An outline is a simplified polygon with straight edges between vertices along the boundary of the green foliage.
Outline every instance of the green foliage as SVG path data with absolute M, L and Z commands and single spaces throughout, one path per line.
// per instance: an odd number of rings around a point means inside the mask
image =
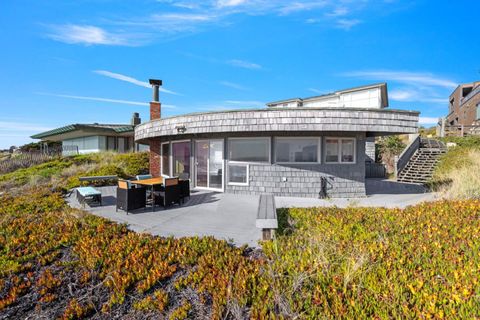
M 396 135 L 384 137 L 378 140 L 376 144 L 376 148 L 377 152 L 376 152 L 381 162 L 385 164 L 388 173 L 394 172 L 395 160 L 395 156 L 399 156 L 404 149 L 405 149 L 406 145 L 399 136 Z
M 195 308 L 200 304 L 209 308 L 208 317 L 214 319 L 230 318 L 240 314 L 253 319 L 284 318 L 318 319 L 323 318 L 355 319 L 362 318 L 473 318 L 480 313 L 478 301 L 480 260 L 480 201 L 441 201 L 409 207 L 404 210 L 379 208 L 332 208 L 282 209 L 281 214 L 284 228 L 274 241 L 263 243 L 263 253 L 251 256 L 246 248 L 237 248 L 211 237 L 174 239 L 134 233 L 126 227 L 86 213 L 65 207 L 61 195 L 43 190 L 33 190 L 17 197 L 6 195 L 0 196 L 0 310 L 4 312 L 24 298 L 35 304 L 62 306 L 64 319 L 84 318 L 103 311 L 95 317 L 109 317 L 109 311 L 133 307 L 139 312 L 155 313 L 160 318 L 180 319 L 195 316 Z M 60 296 L 60 291 L 75 280 L 73 295 Z M 99 299 L 95 292 L 108 292 L 105 298 Z M 173 282 L 168 292 L 162 288 Z
M 20 188 L 26 185 L 38 187 L 43 186 L 52 186 L 58 190 L 66 190 L 82 185 L 78 179 L 81 176 L 117 175 L 123 178 L 129 178 L 139 174 L 143 174 L 149 171 L 149 162 L 148 153 L 144 152 L 140 153 L 119 154 L 110 152 L 103 153 L 80 155 L 58 159 L 47 162 L 27 168 L 17 170 L 8 174 L 0 175 L 0 189 Z M 114 183 L 112 181 L 106 183 Z M 95 185 L 95 183 L 88 183 Z

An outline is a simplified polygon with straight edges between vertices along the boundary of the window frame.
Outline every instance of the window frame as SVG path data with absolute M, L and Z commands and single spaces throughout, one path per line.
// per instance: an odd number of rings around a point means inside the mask
M 172 168 L 172 152 L 171 141 L 167 141 L 169 142 L 165 142 L 161 143 L 160 148 L 160 172 L 162 177 L 169 177 L 171 176 Z M 163 156 L 164 158 L 163 150 L 163 146 L 165 145 L 167 144 L 169 145 L 168 164 L 168 175 L 166 174 L 164 174 L 163 165 Z
M 325 136 L 324 139 L 325 151 L 323 160 L 325 164 L 356 164 L 357 162 L 356 154 L 357 152 L 357 138 L 355 137 L 339 137 Z M 326 153 L 327 147 L 326 148 L 327 143 L 327 139 L 335 139 L 339 140 L 338 151 L 337 160 L 336 162 L 328 161 L 327 160 L 327 151 Z M 351 162 L 345 162 L 341 161 L 342 150 L 343 140 L 353 140 L 353 161 Z
M 322 156 L 321 158 L 322 152 L 322 137 L 309 136 L 301 137 L 296 136 L 294 137 L 275 137 L 274 140 L 274 162 L 277 164 L 320 164 L 321 162 Z M 277 141 L 282 139 L 285 140 L 290 140 L 295 139 L 293 140 L 310 139 L 316 139 L 317 141 L 317 161 L 315 162 L 304 162 L 290 161 L 277 161 Z
M 233 161 L 229 161 L 227 164 L 227 170 L 228 168 L 227 177 L 227 185 L 232 186 L 249 186 L 249 169 L 250 163 L 248 162 Z M 245 166 L 246 168 L 246 181 L 245 183 L 239 182 L 231 182 L 230 179 L 230 165 L 237 166 Z
M 237 137 L 227 138 L 227 152 L 226 159 L 230 164 L 230 162 L 235 163 L 250 163 L 267 164 L 271 164 L 271 160 L 272 156 L 271 154 L 272 148 L 271 137 L 267 137 L 263 136 L 264 137 Z M 230 154 L 231 146 L 230 141 L 235 140 L 254 140 L 252 139 L 256 139 L 258 140 L 262 139 L 267 141 L 268 143 L 268 160 L 266 161 L 246 161 L 234 160 L 230 160 Z
M 170 169 L 169 171 L 172 177 L 174 177 L 175 176 L 173 170 L 174 172 L 173 163 L 173 144 L 178 143 L 183 143 L 187 142 L 189 143 L 190 153 L 188 162 L 189 162 L 190 171 L 192 171 L 192 160 L 191 162 L 192 154 L 192 144 L 190 139 L 182 139 L 184 140 L 180 140 L 170 141 L 170 147 L 169 165 Z M 191 177 L 192 176 L 192 172 L 189 172 L 189 176 Z

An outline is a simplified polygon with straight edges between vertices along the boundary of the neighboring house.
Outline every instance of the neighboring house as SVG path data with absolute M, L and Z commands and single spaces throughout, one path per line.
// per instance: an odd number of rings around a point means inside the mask
M 463 130 L 468 131 L 470 130 L 469 126 L 480 125 L 480 81 L 470 83 L 461 84 L 453 91 L 449 98 L 449 113 L 446 120 L 446 125 L 452 127 L 457 127 L 457 130 L 462 130 L 463 125 Z
M 376 136 L 417 133 L 419 112 L 387 109 L 388 101 L 386 84 L 377 84 L 339 91 L 332 94 L 303 99 L 297 98 L 267 104 L 268 108 L 197 113 L 161 118 L 161 105 L 157 98 L 161 80 L 150 80 L 154 90 L 153 100 L 150 104 L 151 121 L 138 125 L 135 129 L 135 142 L 150 144 L 150 171 L 153 176 L 182 176 L 191 178 L 193 187 L 241 194 L 271 193 L 277 196 L 292 196 L 317 197 L 326 195 L 333 197 L 352 197 L 365 196 L 365 163 L 372 160 L 366 155 L 367 145 Z
M 134 113 L 132 117 L 131 124 L 73 124 L 47 131 L 31 136 L 32 139 L 41 139 L 41 141 L 61 141 L 63 149 L 65 154 L 69 154 L 77 151 L 81 154 L 90 153 L 94 153 L 104 151 L 114 151 L 122 153 L 131 152 L 140 150 L 144 150 L 148 147 L 134 143 L 134 129 L 136 125 L 140 124 L 141 120 L 138 113 Z

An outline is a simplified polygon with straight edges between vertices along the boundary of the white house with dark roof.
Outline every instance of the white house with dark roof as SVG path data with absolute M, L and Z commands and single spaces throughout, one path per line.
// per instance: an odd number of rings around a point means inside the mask
M 134 113 L 130 124 L 101 124 L 97 123 L 89 124 L 73 124 L 36 134 L 30 137 L 33 139 L 39 139 L 42 141 L 61 141 L 66 154 L 70 153 L 74 150 L 78 150 L 79 154 L 93 153 L 105 151 L 113 151 L 121 153 L 131 152 L 146 149 L 146 147 L 135 143 L 134 138 L 134 129 L 136 125 L 140 124 L 141 120 L 138 113 Z

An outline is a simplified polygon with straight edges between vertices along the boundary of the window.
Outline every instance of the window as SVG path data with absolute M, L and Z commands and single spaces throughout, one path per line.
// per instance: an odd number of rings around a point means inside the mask
M 318 162 L 319 158 L 319 138 L 276 138 L 275 151 L 275 162 Z
M 229 144 L 228 149 L 229 161 L 251 162 L 270 162 L 270 138 L 233 138 L 228 140 Z
M 116 150 L 116 137 L 107 137 L 107 150 Z
M 178 176 L 182 175 L 186 179 L 190 178 L 190 141 L 184 141 L 180 142 L 172 142 L 172 150 L 173 172 L 173 176 Z
M 229 163 L 228 168 L 228 181 L 229 185 L 248 185 L 249 169 L 249 165 L 246 163 Z
M 479 102 L 476 106 L 476 120 L 480 120 L 480 104 Z
M 170 174 L 169 162 L 170 150 L 170 144 L 168 143 L 163 143 L 161 146 L 161 159 L 162 175 L 164 175 L 169 176 Z
M 325 138 L 325 163 L 355 163 L 355 138 Z

